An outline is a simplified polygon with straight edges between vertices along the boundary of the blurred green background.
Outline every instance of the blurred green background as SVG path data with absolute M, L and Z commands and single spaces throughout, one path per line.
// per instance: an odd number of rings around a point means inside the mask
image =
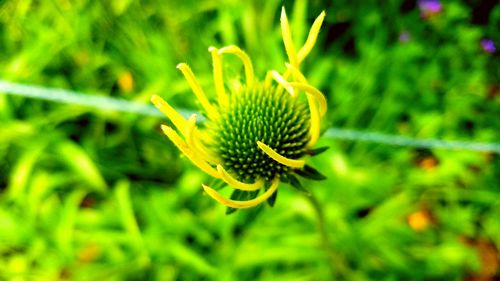
M 498 154 L 455 150 L 418 149 L 322 138 L 318 146 L 328 145 L 331 149 L 311 161 L 328 179 L 321 182 L 304 182 L 318 197 L 324 212 L 329 247 L 323 247 L 315 211 L 304 196 L 283 183 L 274 209 L 266 206 L 225 216 L 225 208 L 203 194 L 200 184 L 211 180 L 183 157 L 159 130 L 161 119 L 12 96 L 0 95 L 0 280 L 500 280 L 500 159 Z M 0 76 L 7 81 L 59 88 L 147 103 L 152 94 L 158 94 L 179 108 L 197 110 L 191 90 L 175 67 L 178 62 L 188 62 L 209 95 L 214 96 L 209 46 L 239 45 L 251 56 L 258 76 L 262 78 L 268 69 L 283 71 L 286 58 L 279 28 L 279 15 L 282 4 L 287 10 L 296 46 L 301 46 L 315 17 L 323 10 L 328 13 L 315 48 L 303 65 L 303 73 L 328 97 L 329 109 L 323 125 L 421 138 L 498 142 L 500 129 L 500 53 L 484 47 L 480 40 L 500 41 L 500 6 L 493 1 L 464 0 L 439 3 L 439 10 L 423 11 L 420 2 L 409 0 L 371 1 L 256 1 L 134 0 L 91 1 L 50 0 L 46 1 L 0 0 Z M 239 78 L 242 65 L 228 58 L 224 64 L 226 77 Z

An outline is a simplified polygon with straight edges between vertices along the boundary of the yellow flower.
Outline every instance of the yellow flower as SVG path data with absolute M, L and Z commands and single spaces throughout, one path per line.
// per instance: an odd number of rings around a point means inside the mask
M 281 29 L 288 62 L 283 74 L 273 70 L 267 72 L 265 79 L 261 82 L 255 79 L 252 63 L 248 55 L 236 46 L 229 46 L 218 49 L 212 46 L 208 49 L 212 57 L 214 81 L 217 104 L 208 99 L 189 66 L 183 62 L 177 66 L 186 79 L 208 118 L 204 128 L 196 127 L 196 114 L 186 119 L 160 97 L 155 95 L 151 99 L 154 105 L 170 119 L 177 130 L 166 125 L 161 126 L 164 133 L 193 164 L 212 177 L 220 179 L 236 190 L 229 200 L 212 188 L 204 184 L 202 186 L 206 193 L 214 199 L 231 208 L 246 208 L 255 206 L 276 196 L 276 192 L 280 181 L 287 181 L 297 186 L 297 181 L 293 174 L 310 175 L 315 179 L 322 178 L 314 169 L 306 165 L 305 156 L 317 154 L 317 150 L 312 150 L 320 135 L 320 121 L 327 109 L 326 100 L 322 93 L 310 84 L 300 71 L 300 65 L 313 48 L 325 15 L 324 11 L 316 18 L 309 32 L 306 42 L 297 52 L 292 42 L 292 37 L 284 8 L 282 8 L 281 19 Z M 229 94 L 224 84 L 222 70 L 222 57 L 226 54 L 236 55 L 243 62 L 245 73 L 245 84 L 237 89 L 230 89 Z M 307 103 L 298 98 L 303 91 L 306 96 Z M 243 198 L 249 200 L 234 200 Z M 258 195 L 261 189 L 263 194 Z

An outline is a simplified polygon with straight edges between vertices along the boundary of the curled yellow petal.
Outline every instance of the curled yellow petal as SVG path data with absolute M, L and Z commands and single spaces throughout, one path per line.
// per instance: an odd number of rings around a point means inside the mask
M 268 71 L 266 74 L 264 81 L 264 86 L 266 87 L 270 87 L 272 86 L 272 82 L 274 78 L 273 77 L 272 71 Z
M 279 178 L 275 178 L 272 183 L 268 190 L 259 196 L 253 199 L 245 201 L 240 201 L 228 199 L 225 198 L 213 189 L 206 185 L 202 184 L 203 189 L 207 194 L 220 203 L 226 206 L 234 208 L 248 208 L 253 207 L 260 204 L 264 202 L 277 190 L 279 183 Z
M 210 154 L 204 146 L 198 139 L 196 133 L 198 132 L 196 126 L 196 114 L 192 114 L 188 120 L 188 124 L 185 130 L 185 135 L 188 146 L 193 152 L 205 161 L 214 164 L 220 163 L 218 158 Z
M 279 163 L 293 168 L 301 168 L 305 165 L 305 161 L 303 160 L 296 159 L 292 159 L 285 157 L 281 155 L 265 144 L 263 142 L 257 141 L 257 144 L 260 149 L 270 157 Z
M 295 82 L 290 82 L 289 85 L 294 88 L 297 89 L 305 91 L 308 95 L 312 95 L 319 103 L 319 113 L 321 117 L 326 113 L 327 109 L 327 103 L 326 99 L 322 93 L 317 89 L 307 84 Z
M 239 57 L 243 63 L 245 71 L 246 79 L 246 84 L 251 87 L 254 81 L 254 75 L 252 63 L 248 55 L 242 50 L 239 47 L 232 45 L 229 46 L 221 48 L 218 52 L 220 54 L 228 53 L 233 54 Z
M 227 94 L 225 92 L 223 79 L 222 68 L 222 64 L 220 55 L 218 51 L 219 50 L 214 47 L 209 47 L 209 49 L 208 49 L 212 56 L 213 66 L 213 70 L 214 82 L 218 100 L 219 105 L 226 106 L 228 105 L 229 101 Z
M 211 166 L 192 151 L 186 143 L 170 126 L 162 125 L 161 127 L 164 133 L 189 160 L 199 168 L 203 171 L 211 176 L 216 178 L 220 178 L 218 172 Z
M 151 102 L 164 114 L 170 119 L 177 129 L 183 131 L 186 126 L 187 126 L 187 122 L 184 117 L 180 114 L 164 100 L 160 97 L 154 94 L 151 98 Z
M 247 191 L 251 191 L 259 189 L 264 185 L 265 181 L 262 179 L 257 180 L 255 183 L 250 183 L 252 184 L 242 182 L 231 176 L 221 165 L 217 165 L 217 171 L 218 171 L 221 178 L 223 180 L 232 187 L 242 190 Z
M 295 96 L 295 92 L 293 88 L 294 87 L 291 87 L 289 82 L 282 76 L 276 71 L 272 70 L 270 73 L 271 77 L 280 85 L 284 88 L 293 96 Z
M 288 72 L 294 74 L 294 77 L 301 83 L 294 82 L 288 83 L 293 87 L 306 91 L 307 100 L 309 105 L 311 122 L 310 127 L 310 140 L 307 146 L 310 147 L 314 146 L 319 138 L 320 132 L 320 120 L 322 116 L 326 113 L 327 108 L 326 99 L 320 91 L 313 87 L 309 85 L 306 79 L 298 69 L 292 65 L 286 64 Z M 319 102 L 321 107 L 318 111 L 318 107 L 315 101 L 315 97 Z
M 281 15 L 280 19 L 282 35 L 285 48 L 287 54 L 289 59 L 290 63 L 295 66 L 298 67 L 299 63 L 298 61 L 297 54 L 293 45 L 293 42 L 291 33 L 290 28 L 284 7 L 282 7 Z
M 324 96 L 320 91 L 313 87 L 308 84 L 306 79 L 299 70 L 290 64 L 286 64 L 287 70 L 291 72 L 297 80 L 302 83 L 292 82 L 288 84 L 293 87 L 306 91 L 311 116 L 310 133 L 310 140 L 308 144 L 308 148 L 314 146 L 319 138 L 320 132 L 320 121 L 321 117 L 325 114 L 327 109 L 327 105 L 326 100 Z M 320 105 L 319 111 L 314 98 L 316 98 Z
M 299 64 L 301 63 L 310 52 L 314 46 L 320 30 L 321 26 L 326 15 L 324 11 L 315 19 L 315 20 L 309 32 L 308 36 L 304 45 L 299 51 L 297 55 L 297 59 Z
M 307 147 L 311 147 L 314 146 L 319 138 L 320 132 L 320 114 L 313 96 L 308 94 L 307 97 L 308 102 L 310 110 L 310 115 L 311 120 L 310 129 L 310 139 L 308 144 Z
M 287 69 L 286 74 L 291 73 L 297 81 L 304 83 L 308 83 L 306 78 L 305 77 L 298 68 L 290 64 L 285 62 L 285 65 Z
M 216 109 L 210 103 L 201 87 L 197 81 L 192 71 L 188 65 L 184 63 L 181 63 L 176 66 L 182 73 L 193 91 L 193 92 L 198 99 L 210 118 L 215 119 L 218 114 Z

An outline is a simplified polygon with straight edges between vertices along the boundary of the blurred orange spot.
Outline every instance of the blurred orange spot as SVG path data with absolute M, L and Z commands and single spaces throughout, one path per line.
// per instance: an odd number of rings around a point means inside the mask
M 437 159 L 431 156 L 427 156 L 420 161 L 420 165 L 423 169 L 427 170 L 431 170 L 436 167 L 438 163 Z
M 496 156 L 495 153 L 491 152 L 490 152 L 485 152 L 483 155 L 484 158 L 488 163 L 493 161 L 493 159 L 494 161 Z
M 86 245 L 83 249 L 82 248 L 78 254 L 78 260 L 82 262 L 87 263 L 91 262 L 97 259 L 101 254 L 101 248 L 94 244 Z
M 492 99 L 496 97 L 496 96 L 500 96 L 500 85 L 493 85 L 489 87 L 488 95 L 487 98 Z
M 96 198 L 88 195 L 84 197 L 80 204 L 80 208 L 89 208 L 93 207 L 96 203 Z
M 472 281 L 482 281 L 497 280 L 493 278 L 500 273 L 500 257 L 498 251 L 493 243 L 482 239 L 477 240 L 465 240 L 465 243 L 475 248 L 479 255 L 481 262 L 481 269 L 477 272 L 470 276 L 467 280 Z
M 419 210 L 409 215 L 407 219 L 408 223 L 413 230 L 418 231 L 423 231 L 427 229 L 430 226 L 431 222 L 431 218 L 429 212 L 421 210 Z
M 125 92 L 131 92 L 134 86 L 134 82 L 132 74 L 128 71 L 121 73 L 118 80 L 118 82 L 119 88 Z
M 71 273 L 68 268 L 62 268 L 60 272 L 59 273 L 59 280 L 70 280 L 71 276 Z

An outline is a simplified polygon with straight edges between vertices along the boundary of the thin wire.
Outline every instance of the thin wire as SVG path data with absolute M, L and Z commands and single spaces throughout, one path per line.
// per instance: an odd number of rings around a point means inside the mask
M 162 113 L 152 106 L 109 97 L 90 95 L 78 92 L 55 88 L 41 87 L 9 82 L 4 80 L 0 80 L 0 93 L 52 101 L 62 103 L 86 106 L 104 110 L 113 110 L 150 116 L 159 117 L 164 117 Z M 331 128 L 326 131 L 324 136 L 329 138 L 355 141 L 378 143 L 397 146 L 423 148 L 436 149 L 434 148 L 500 153 L 500 143 L 487 143 L 463 141 L 448 141 L 437 139 L 418 139 L 409 137 L 362 131 L 335 128 Z M 186 110 L 180 110 L 181 114 L 187 117 L 195 112 Z
M 58 88 L 43 87 L 14 83 L 3 80 L 0 80 L 0 93 L 52 101 L 62 103 L 80 105 L 105 110 L 112 110 L 124 112 L 133 113 L 149 116 L 160 117 L 165 116 L 153 106 L 110 97 L 91 95 L 79 92 L 66 90 Z M 193 112 L 186 110 L 181 110 L 180 113 L 185 116 L 190 116 Z
M 324 136 L 338 139 L 369 142 L 384 144 L 407 147 L 426 148 L 437 148 L 455 150 L 465 150 L 481 152 L 491 152 L 500 153 L 500 144 L 496 143 L 486 143 L 462 141 L 448 141 L 437 139 L 417 139 L 409 137 L 384 134 L 376 132 L 368 132 L 343 129 L 331 128 L 326 131 Z

